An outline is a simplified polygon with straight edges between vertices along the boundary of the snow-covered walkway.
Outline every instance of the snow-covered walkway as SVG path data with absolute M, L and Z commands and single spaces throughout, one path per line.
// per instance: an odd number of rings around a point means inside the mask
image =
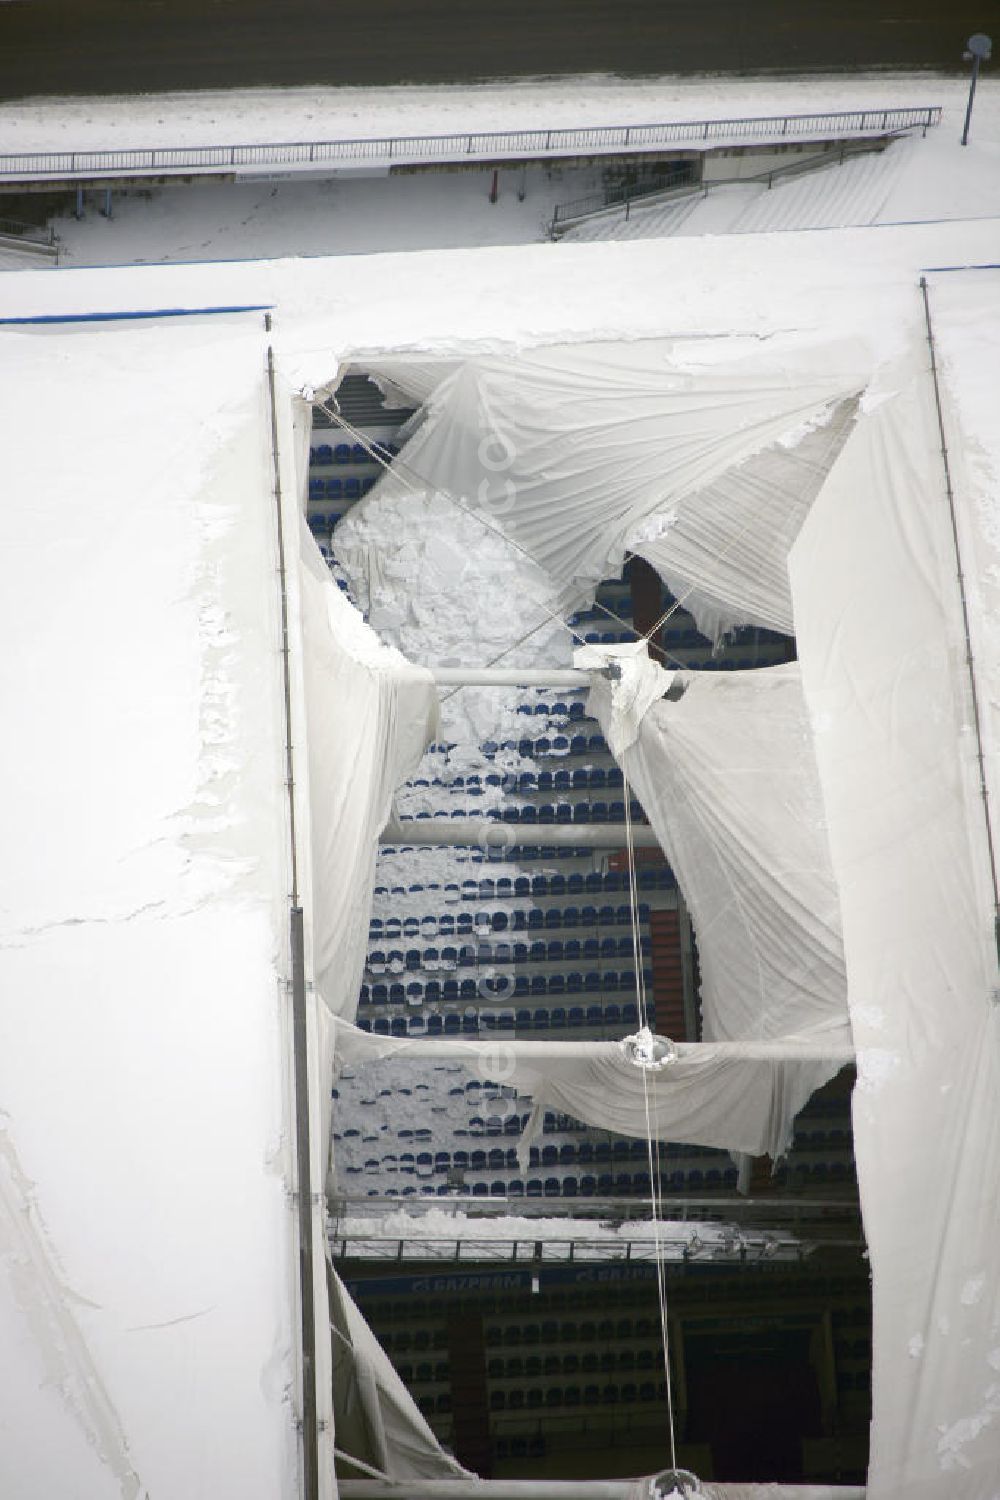
M 715 189 L 707 200 L 680 200 L 633 212 L 630 224 L 604 218 L 574 232 L 574 239 L 610 239 L 806 228 L 1000 214 L 1000 86 L 984 78 L 977 99 L 972 141 L 964 152 L 958 144 L 966 94 L 964 80 L 923 75 L 809 79 L 662 79 L 638 82 L 604 78 L 432 88 L 263 90 L 118 99 L 34 100 L 0 106 L 0 130 L 7 150 L 101 149 L 122 145 L 191 147 L 219 140 L 261 141 L 631 123 L 884 106 L 943 105 L 943 124 L 872 159 L 864 158 L 783 184 L 767 194 L 749 187 Z M 114 194 L 112 220 L 102 217 L 96 195 L 89 198 L 81 221 L 68 213 L 56 221 L 63 266 L 114 265 L 523 244 L 544 240 L 555 206 L 600 190 L 602 166 L 570 167 L 551 162 L 547 167 L 506 167 L 499 172 L 497 202 L 490 202 L 492 171 L 423 171 L 368 177 L 353 175 L 308 180 L 201 183 Z M 3 268 L 26 264 L 14 251 Z
M 1000 174 L 995 170 L 1000 156 L 1000 115 L 991 113 L 981 121 L 983 141 L 963 151 L 954 132 L 954 117 L 950 114 L 936 132 L 899 139 L 883 151 L 866 153 L 776 182 L 769 188 L 765 182 L 721 183 L 706 192 L 632 206 L 627 220 L 622 212 L 583 222 L 563 237 L 568 242 L 600 241 L 838 228 L 956 218 L 992 217 L 1000 214 Z

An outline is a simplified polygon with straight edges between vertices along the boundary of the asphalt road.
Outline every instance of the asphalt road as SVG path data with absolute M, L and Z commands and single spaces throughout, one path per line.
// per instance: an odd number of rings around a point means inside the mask
M 960 69 L 965 38 L 996 20 L 996 0 L 724 0 L 409 0 L 75 0 L 0 0 L 0 99 L 42 94 L 100 94 L 268 85 L 425 83 L 600 72 L 637 76 L 670 73 L 788 71 L 900 68 Z

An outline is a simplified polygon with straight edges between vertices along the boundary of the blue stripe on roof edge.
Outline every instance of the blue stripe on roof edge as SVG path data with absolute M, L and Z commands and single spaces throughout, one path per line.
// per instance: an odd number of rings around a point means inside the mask
M 0 317 L 0 326 L 134 320 L 255 312 L 269 311 L 275 304 L 251 304 L 247 305 L 166 308 L 139 310 L 35 315 L 19 317 Z

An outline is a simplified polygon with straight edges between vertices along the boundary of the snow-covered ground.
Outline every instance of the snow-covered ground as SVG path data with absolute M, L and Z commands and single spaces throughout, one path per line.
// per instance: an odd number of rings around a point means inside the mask
M 671 235 L 745 234 L 869 225 L 882 225 L 955 218 L 997 217 L 1000 205 L 1000 91 L 992 90 L 969 147 L 961 148 L 957 111 L 949 108 L 941 124 L 923 136 L 918 131 L 879 152 L 864 153 L 799 176 L 768 183 L 727 183 L 711 189 L 705 197 L 690 195 L 632 207 L 627 223 L 622 213 L 599 217 L 570 231 L 566 238 L 579 241 L 655 238 Z
M 719 189 L 701 206 L 638 217 L 629 228 L 604 221 L 585 233 L 600 238 L 674 233 L 709 234 L 1000 214 L 1000 83 L 984 78 L 977 98 L 971 144 L 959 146 L 967 89 L 961 78 L 873 74 L 850 79 L 793 80 L 712 78 L 635 81 L 605 78 L 431 88 L 257 90 L 248 92 L 167 95 L 133 99 L 32 100 L 0 106 L 0 135 L 6 151 L 250 143 L 513 128 L 583 126 L 941 103 L 945 112 L 941 126 L 885 154 L 876 191 L 866 159 L 845 165 L 835 193 L 830 168 L 823 189 L 806 177 L 770 194 L 772 218 L 755 206 L 762 189 Z M 82 221 L 68 214 L 56 220 L 63 266 L 330 254 L 525 243 L 543 240 L 555 206 L 592 194 L 603 180 L 600 166 L 554 166 L 501 169 L 497 202 L 490 202 L 491 171 L 406 173 L 390 176 L 179 185 L 116 193 L 110 222 L 98 210 L 98 195 L 90 195 Z M 7 257 L 0 265 L 28 265 L 26 256 Z
M 604 76 L 465 85 L 364 88 L 285 88 L 101 98 L 38 98 L 0 104 L 0 137 L 5 152 L 102 149 L 107 147 L 251 143 L 600 125 L 933 104 L 960 104 L 968 90 L 963 80 L 919 72 L 911 74 L 832 75 L 805 80 L 737 78 L 727 75 L 630 80 Z M 983 106 L 992 84 L 984 75 L 977 111 Z

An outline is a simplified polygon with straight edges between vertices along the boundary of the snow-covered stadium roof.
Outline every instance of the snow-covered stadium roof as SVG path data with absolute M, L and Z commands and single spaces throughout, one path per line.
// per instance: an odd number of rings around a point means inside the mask
M 857 423 L 791 558 L 796 627 L 843 919 L 850 1013 L 862 1081 L 855 1102 L 858 1163 L 874 1286 L 874 1417 L 869 1497 L 988 1499 L 998 1467 L 1000 1281 L 996 1275 L 997 1023 L 995 931 L 963 638 L 920 280 L 927 279 L 981 707 L 986 796 L 996 799 L 1000 440 L 992 396 L 1000 374 L 1000 323 L 994 223 L 955 223 L 726 239 L 7 275 L 0 285 L 0 376 L 6 420 L 2 604 L 8 729 L 1 754 L 7 795 L 0 993 L 0 1176 L 4 1255 L 0 1310 L 5 1336 L 0 1467 L 9 1494 L 292 1496 L 296 1491 L 297 1329 L 287 1036 L 289 842 L 268 344 L 275 352 L 277 462 L 287 566 L 299 877 L 310 937 L 316 920 L 311 882 L 326 870 L 344 907 L 342 952 L 308 960 L 356 994 L 370 864 L 392 755 L 409 755 L 372 708 L 372 678 L 391 717 L 394 675 L 372 643 L 354 643 L 332 729 L 369 746 L 350 793 L 309 794 L 324 718 L 307 708 L 309 569 L 298 560 L 304 405 L 352 360 L 417 351 L 460 358 L 552 343 L 670 339 L 691 368 L 794 343 L 857 339 L 874 371 Z M 324 995 L 314 1013 L 314 1181 L 322 1168 Z M 331 836 L 349 795 L 357 829 L 355 865 Z M 328 1354 L 320 1347 L 320 1417 L 330 1424 Z M 326 1333 L 326 1281 L 315 1280 L 318 1327 Z

